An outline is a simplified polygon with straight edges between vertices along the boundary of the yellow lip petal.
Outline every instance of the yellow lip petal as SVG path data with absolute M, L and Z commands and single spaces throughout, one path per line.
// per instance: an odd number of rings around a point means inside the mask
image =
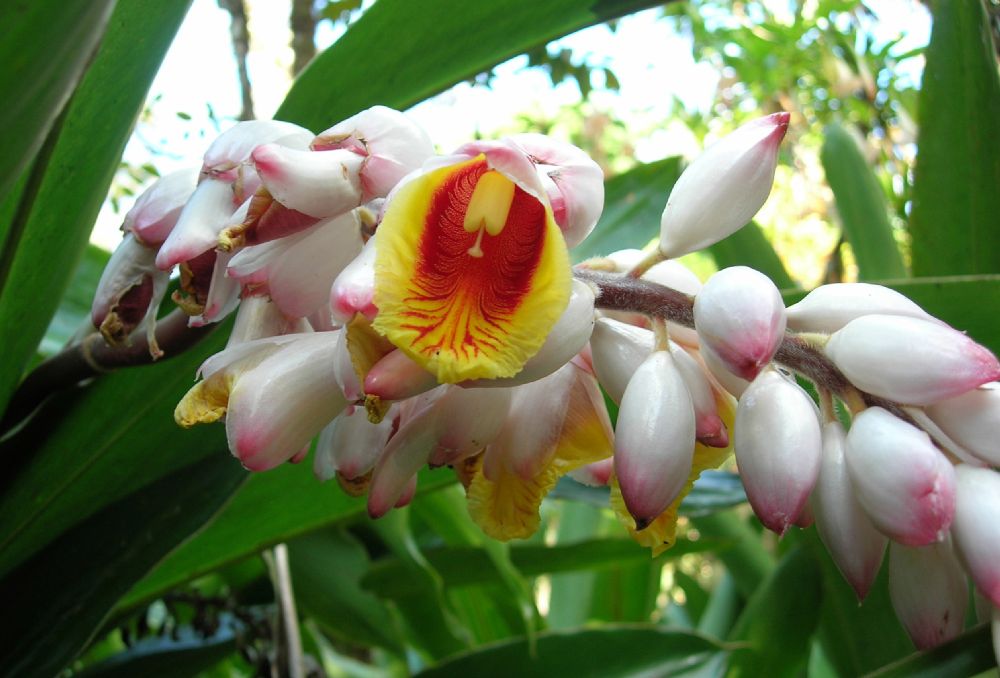
M 569 301 L 571 274 L 565 243 L 549 206 L 523 190 L 507 177 L 490 169 L 484 155 L 471 160 L 429 172 L 408 182 L 395 194 L 377 231 L 375 303 L 379 310 L 373 326 L 444 384 L 472 379 L 514 376 L 535 353 Z

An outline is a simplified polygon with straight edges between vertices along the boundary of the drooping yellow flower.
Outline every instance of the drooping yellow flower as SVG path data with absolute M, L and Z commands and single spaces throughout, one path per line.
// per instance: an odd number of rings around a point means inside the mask
M 376 235 L 375 328 L 444 384 L 473 379 L 514 376 L 538 349 L 569 301 L 571 277 L 567 248 L 531 159 L 517 146 L 498 143 L 474 145 L 466 155 L 448 159 L 403 184 L 391 197 Z
M 625 505 L 617 479 L 612 475 L 611 482 L 611 506 L 620 522 L 626 527 L 634 540 L 643 546 L 649 547 L 654 557 L 673 547 L 676 542 L 676 533 L 679 507 L 684 498 L 688 495 L 703 471 L 717 468 L 733 453 L 732 437 L 728 446 L 724 448 L 709 447 L 700 443 L 696 444 L 691 471 L 684 487 L 679 495 L 661 514 L 642 530 L 636 530 L 634 520 Z M 730 395 L 716 392 L 716 401 L 719 414 L 726 426 L 727 430 L 732 430 L 735 417 L 735 401 Z
M 509 425 L 471 467 L 462 469 L 462 473 L 471 478 L 466 489 L 470 515 L 488 536 L 504 541 L 532 536 L 540 524 L 539 508 L 542 500 L 555 485 L 559 478 L 573 470 L 611 456 L 613 449 L 611 424 L 595 377 L 585 369 L 571 362 L 548 377 L 516 389 Z M 543 399 L 564 403 L 562 414 L 554 421 Z M 534 419 L 518 416 L 533 410 L 541 415 Z

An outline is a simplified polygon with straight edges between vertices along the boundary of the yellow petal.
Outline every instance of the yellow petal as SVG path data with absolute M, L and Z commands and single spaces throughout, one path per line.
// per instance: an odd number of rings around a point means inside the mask
M 207 379 L 198 382 L 190 389 L 176 406 L 174 415 L 176 423 L 185 428 L 189 428 L 197 424 L 216 422 L 225 415 L 228 405 L 229 394 L 235 380 L 234 376 L 226 370 L 221 370 Z
M 715 448 L 697 444 L 695 448 L 692 469 L 687 482 L 680 494 L 671 505 L 643 530 L 636 530 L 634 520 L 625 506 L 617 479 L 613 474 L 611 480 L 611 506 L 620 522 L 627 528 L 633 539 L 641 545 L 651 548 L 653 557 L 659 555 L 673 546 L 676 542 L 678 511 L 681 501 L 688 495 L 703 471 L 718 468 L 732 453 L 732 435 L 727 448 Z M 735 401 L 730 395 L 716 392 L 716 399 L 719 415 L 725 423 L 728 430 L 732 431 L 735 414 Z
M 527 481 L 500 463 L 495 481 L 488 480 L 482 472 L 482 455 L 476 458 L 467 494 L 470 515 L 486 534 L 498 540 L 506 541 L 515 538 L 527 538 L 537 530 L 540 523 L 539 508 L 543 499 L 555 485 L 559 478 L 572 470 L 609 457 L 613 451 L 611 426 L 593 375 L 581 373 L 581 379 L 571 397 L 576 406 L 569 408 L 555 451 L 549 462 L 532 478 Z M 580 404 L 581 400 L 592 403 L 588 409 Z
M 548 205 L 529 194 L 507 177 L 490 168 L 483 154 L 471 160 L 428 172 L 403 185 L 392 198 L 377 232 L 376 278 L 374 301 L 379 311 L 373 326 L 444 384 L 472 379 L 514 376 L 537 350 L 569 301 L 571 274 L 565 243 Z
M 357 313 L 353 319 L 346 325 L 346 340 L 352 366 L 360 384 L 364 384 L 366 376 L 374 364 L 395 348 L 372 328 L 371 323 L 363 314 Z M 381 422 L 391 405 L 389 402 L 384 402 L 376 396 L 365 396 L 365 407 L 369 420 L 374 424 Z

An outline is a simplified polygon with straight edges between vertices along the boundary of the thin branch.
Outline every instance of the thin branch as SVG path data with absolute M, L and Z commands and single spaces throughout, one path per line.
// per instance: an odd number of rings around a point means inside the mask
M 51 394 L 103 373 L 123 367 L 131 367 L 153 363 L 145 332 L 137 332 L 129 346 L 111 347 L 98 332 L 94 332 L 38 365 L 21 383 L 13 395 L 0 425 L 0 431 L 7 431 L 28 416 Z M 168 359 L 188 349 L 212 332 L 218 325 L 209 325 L 197 328 L 188 327 L 188 316 L 176 309 L 159 321 L 156 328 L 156 340 Z
M 264 551 L 263 556 L 270 572 L 278 604 L 279 618 L 279 635 L 274 639 L 277 651 L 278 675 L 290 678 L 304 678 L 303 652 L 289 565 L 287 547 L 284 543 L 275 545 L 271 551 Z
M 296 77 L 312 59 L 316 55 L 315 34 L 317 22 L 313 9 L 314 0 L 292 0 L 292 6 L 290 18 L 290 26 L 292 33 L 291 45 L 294 53 L 294 60 L 292 68 L 292 76 Z

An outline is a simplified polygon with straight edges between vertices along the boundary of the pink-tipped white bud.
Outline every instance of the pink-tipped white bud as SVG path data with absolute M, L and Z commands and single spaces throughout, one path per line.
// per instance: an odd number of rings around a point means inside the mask
M 408 487 L 418 472 L 427 462 L 437 441 L 440 426 L 439 411 L 431 407 L 401 423 L 399 430 L 389 441 L 379 458 L 374 470 L 368 496 L 367 509 L 370 517 L 379 518 L 393 508 L 401 498 L 405 497 Z
M 189 323 L 190 327 L 200 327 L 207 324 L 220 321 L 230 313 L 235 310 L 239 303 L 240 283 L 227 275 L 227 268 L 232 258 L 232 253 L 218 252 L 215 257 L 204 305 L 201 313 L 190 318 Z
M 375 276 L 374 271 L 377 238 L 370 238 L 361 251 L 336 277 L 331 288 L 330 297 L 330 305 L 333 317 L 338 322 L 346 325 L 358 312 L 373 320 L 378 311 L 373 302 Z
M 719 415 L 714 391 L 702 367 L 686 350 L 671 342 L 670 353 L 688 389 L 695 412 L 696 436 L 700 443 L 713 447 L 726 448 L 730 442 L 725 424 Z
M 595 226 L 602 212 L 604 203 L 604 176 L 600 166 L 584 152 L 575 146 L 540 134 L 518 134 L 511 137 L 512 141 L 519 146 L 532 158 L 546 191 L 556 221 L 563 233 L 567 246 L 571 248 L 582 242 Z
M 600 487 L 607 486 L 613 471 L 614 457 L 609 458 L 598 461 L 570 471 L 568 475 L 581 484 L 594 487 Z
M 202 174 L 230 183 L 239 178 L 239 169 L 249 158 L 253 149 L 262 144 L 276 143 L 291 148 L 306 149 L 312 138 L 312 133 L 308 130 L 292 123 L 269 120 L 253 120 L 240 122 L 220 135 L 207 149 L 203 159 Z
M 776 113 L 745 124 L 704 151 L 683 173 L 673 187 L 661 218 L 660 250 L 667 258 L 676 258 L 718 242 L 741 228 L 750 221 L 767 199 L 773 182 L 779 144 L 785 135 L 790 117 L 788 113 Z
M 592 334 L 595 322 L 595 295 L 591 286 L 581 280 L 573 279 L 570 298 L 566 308 L 550 331 L 541 347 L 524 365 L 520 372 L 511 378 L 477 380 L 463 384 L 464 386 L 487 387 L 510 387 L 530 383 L 553 373 L 567 363 L 586 346 Z
M 956 468 L 957 488 L 957 498 L 952 533 L 956 548 L 978 590 L 996 606 L 1000 608 L 1000 530 L 1000 473 L 989 468 L 977 468 L 962 464 Z
M 252 284 L 258 287 L 265 285 L 269 295 L 283 313 L 291 317 L 307 317 L 319 308 L 326 307 L 331 286 L 337 275 L 362 251 L 360 222 L 355 212 L 325 219 L 303 231 L 280 239 L 242 249 L 229 262 L 228 275 L 244 284 Z
M 318 135 L 311 146 L 316 152 L 343 149 L 349 150 L 363 157 L 364 162 L 360 172 L 365 202 L 376 197 L 384 197 L 406 175 L 420 167 L 424 161 L 434 155 L 433 145 L 426 131 L 401 112 L 384 106 L 373 106 L 337 124 Z
M 122 225 L 122 230 L 132 232 L 142 242 L 150 247 L 156 248 L 164 242 L 176 223 L 181 211 L 196 189 L 199 173 L 196 168 L 173 172 L 161 177 L 140 195 L 125 216 Z
M 907 547 L 897 543 L 891 543 L 889 559 L 889 585 L 891 601 L 897 616 L 917 648 L 922 650 L 934 647 L 955 637 L 962 631 L 968 600 L 968 589 L 965 575 L 947 540 L 937 544 L 915 548 Z
M 857 498 L 875 526 L 890 538 L 909 546 L 921 546 L 940 541 L 946 534 L 955 512 L 955 475 L 953 466 L 933 444 L 926 433 L 892 415 L 882 408 L 871 407 L 856 416 L 848 434 L 846 444 L 846 463 Z
M 822 430 L 823 451 L 819 477 L 810 500 L 820 537 L 843 576 L 854 590 L 860 601 L 866 597 L 879 571 L 887 545 L 888 539 L 874 527 L 855 496 L 845 461 L 846 432 L 838 421 L 826 423 Z
M 606 318 L 601 318 L 596 321 L 590 342 L 593 366 L 599 382 L 614 402 L 620 404 L 629 381 L 637 369 L 653 350 L 654 338 L 651 331 Z
M 346 406 L 347 402 L 333 377 L 337 333 L 314 333 L 291 338 L 256 366 L 240 376 L 230 392 L 226 417 L 226 430 L 231 450 L 249 470 L 259 471 L 270 469 L 288 460 L 314 437 Z
M 726 367 L 718 356 L 706 345 L 699 346 L 698 354 L 704 363 L 707 370 L 715 379 L 718 384 L 726 391 L 738 399 L 749 386 L 750 382 L 734 374 Z
M 695 443 L 695 414 L 688 389 L 673 357 L 667 351 L 656 351 L 643 361 L 630 380 L 623 396 L 615 430 L 614 468 L 626 507 L 635 520 L 638 529 L 643 529 L 670 505 L 681 492 L 691 472 Z
M 768 277 L 750 267 L 736 266 L 719 271 L 708 280 L 694 301 L 694 318 L 696 330 L 703 345 L 707 345 L 732 373 L 750 381 L 768 364 L 784 338 L 786 322 L 784 305 L 779 291 Z
M 979 458 L 993 466 L 1000 466 L 1000 441 L 996 438 L 1000 428 L 1000 382 L 991 382 L 961 395 L 936 402 L 926 408 L 926 412 L 937 425 L 954 441 Z
M 885 286 L 866 283 L 838 283 L 823 285 L 814 289 L 801 300 L 787 309 L 788 326 L 795 331 L 806 332 L 832 333 L 838 331 L 851 321 L 862 316 L 875 314 L 913 317 L 936 323 L 943 324 L 902 294 Z
M 235 200 L 231 185 L 223 180 L 209 177 L 202 180 L 182 210 L 174 227 L 160 247 L 156 257 L 156 265 L 162 270 L 167 271 L 177 264 L 192 259 L 216 246 L 220 232 L 230 223 L 230 218 L 239 205 Z
M 781 535 L 797 520 L 817 480 L 820 468 L 822 447 L 821 430 L 814 403 L 804 390 L 773 368 L 768 368 L 754 380 L 739 399 L 734 426 L 734 450 L 741 477 L 751 506 L 758 517 L 767 528 Z
M 374 424 L 369 421 L 364 408 L 350 406 L 324 428 L 317 442 L 314 459 L 314 473 L 320 480 L 325 481 L 333 477 L 335 473 L 340 473 L 344 478 L 351 480 L 361 477 L 373 469 L 389 438 L 397 421 L 392 414 L 386 415 L 379 424 Z
M 318 152 L 291 149 L 275 144 L 264 144 L 255 148 L 251 156 L 258 175 L 272 197 L 286 207 L 316 218 L 339 216 L 359 206 L 363 200 L 360 172 L 364 158 L 350 150 L 339 150 Z
M 390 352 L 373 365 L 365 377 L 364 386 L 364 393 L 388 401 L 403 400 L 426 392 L 438 386 L 435 376 L 414 361 L 402 351 L 398 349 Z
M 1000 361 L 988 350 L 957 330 L 929 321 L 904 316 L 866 315 L 852 321 L 831 336 L 825 348 L 826 354 L 855 386 L 872 394 L 907 404 L 924 405 L 959 395 L 989 381 L 1000 379 Z

